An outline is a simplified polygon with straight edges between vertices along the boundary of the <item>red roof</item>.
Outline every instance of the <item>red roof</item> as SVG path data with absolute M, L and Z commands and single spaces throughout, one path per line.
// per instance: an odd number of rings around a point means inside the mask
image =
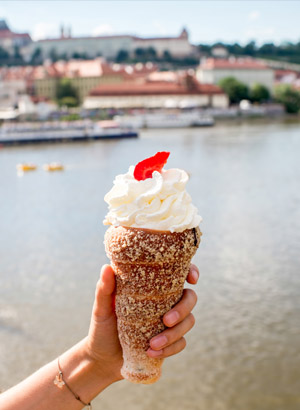
M 142 83 L 136 82 L 126 82 L 118 84 L 103 84 L 98 86 L 90 92 L 90 96 L 119 96 L 150 95 L 180 95 L 219 94 L 223 94 L 223 91 L 218 86 L 210 84 L 202 84 L 195 82 L 193 87 L 189 88 L 183 83 L 157 82 L 146 82 Z
M 236 58 L 222 59 L 208 58 L 199 66 L 203 69 L 246 69 L 263 70 L 268 69 L 268 66 L 259 61 L 253 59 L 247 58 Z
M 31 38 L 28 33 L 15 33 L 9 30 L 10 29 L 6 29 L 4 30 L 0 30 L 0 38 L 19 38 L 21 37 L 31 39 Z

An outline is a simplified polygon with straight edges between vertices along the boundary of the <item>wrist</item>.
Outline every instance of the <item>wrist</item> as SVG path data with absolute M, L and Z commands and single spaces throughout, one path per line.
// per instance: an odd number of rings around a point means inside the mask
M 90 345 L 89 339 L 88 337 L 82 340 L 83 356 L 89 361 L 91 366 L 91 370 L 95 376 L 107 381 L 108 385 L 123 379 L 120 373 L 120 364 L 118 359 L 114 360 L 114 358 L 110 358 L 109 360 L 101 355 L 94 352 Z
M 59 360 L 60 364 L 65 380 L 72 389 L 84 402 L 88 403 L 92 400 L 102 391 L 111 384 L 118 380 L 114 374 L 110 372 L 108 368 L 103 365 L 90 354 L 86 339 L 84 339 L 62 355 Z

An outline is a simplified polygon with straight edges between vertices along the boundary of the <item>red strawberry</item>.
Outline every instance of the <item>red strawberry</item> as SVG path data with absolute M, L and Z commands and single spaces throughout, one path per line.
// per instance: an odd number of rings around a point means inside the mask
M 170 152 L 157 152 L 155 155 L 140 162 L 135 166 L 134 173 L 134 178 L 139 181 L 144 180 L 148 178 L 151 178 L 154 171 L 162 172 L 161 171 L 162 169 L 164 165 L 165 165 L 170 154 Z

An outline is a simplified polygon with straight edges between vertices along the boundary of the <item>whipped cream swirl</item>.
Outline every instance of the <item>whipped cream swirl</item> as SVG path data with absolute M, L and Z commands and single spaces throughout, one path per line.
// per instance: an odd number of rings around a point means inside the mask
M 188 175 L 185 171 L 178 169 L 163 170 L 161 172 L 154 171 L 152 177 L 144 180 L 138 181 L 133 176 L 134 168 L 132 165 L 126 174 L 119 175 L 115 178 L 113 188 L 105 195 L 104 200 L 109 204 L 109 211 L 104 220 L 104 225 L 123 226 L 150 229 L 164 231 L 179 232 L 198 226 L 202 219 L 198 214 L 197 208 L 193 205 L 190 195 L 186 192 L 185 187 L 188 180 Z

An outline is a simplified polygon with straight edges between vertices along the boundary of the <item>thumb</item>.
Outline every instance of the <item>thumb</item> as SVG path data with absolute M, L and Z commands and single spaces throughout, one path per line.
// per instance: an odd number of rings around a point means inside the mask
M 93 315 L 99 320 L 105 320 L 109 318 L 114 312 L 114 302 L 115 280 L 115 276 L 113 271 L 110 265 L 104 265 L 101 270 L 100 278 L 97 284 L 96 288 L 94 305 L 93 310 Z

